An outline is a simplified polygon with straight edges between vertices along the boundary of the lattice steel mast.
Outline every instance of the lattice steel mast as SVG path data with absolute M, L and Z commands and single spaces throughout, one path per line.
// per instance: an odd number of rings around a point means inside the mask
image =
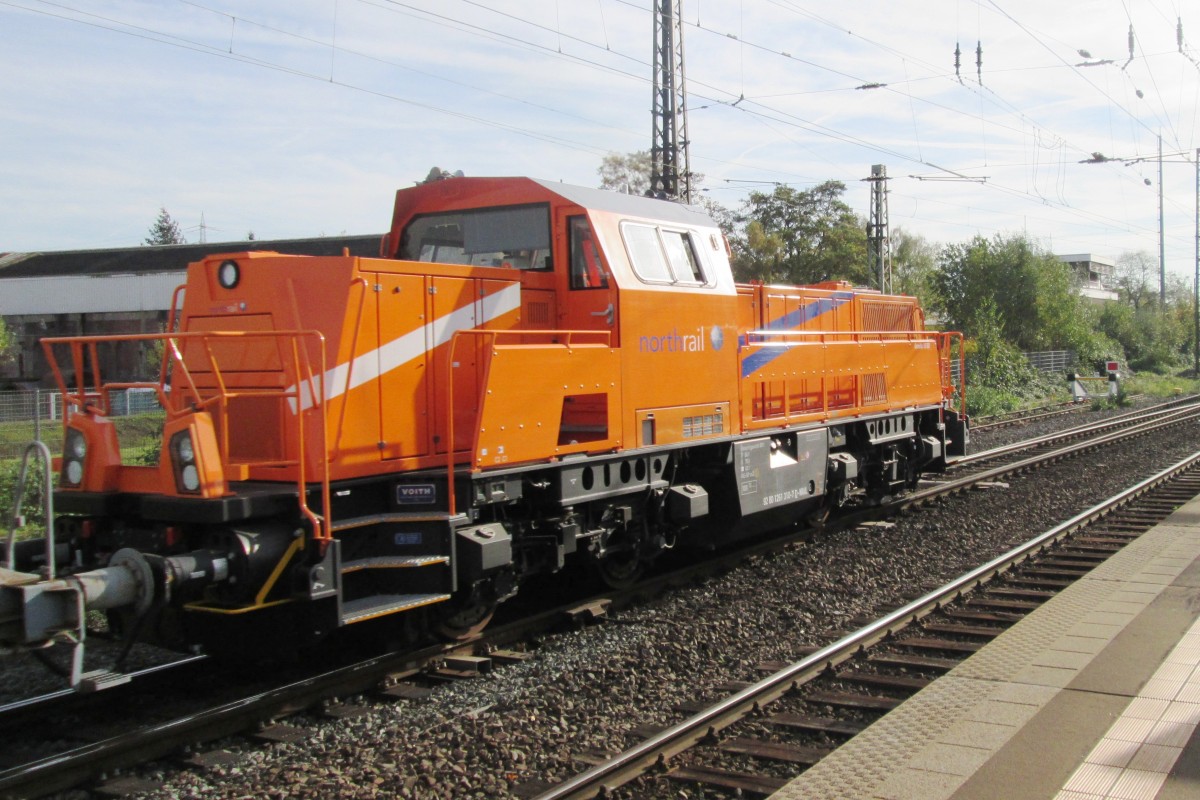
M 651 182 L 649 195 L 691 203 L 691 175 L 688 150 L 686 90 L 681 10 L 682 0 L 654 0 L 653 119 L 653 141 L 651 151 Z
M 867 228 L 869 272 L 876 277 L 878 289 L 884 293 L 891 293 L 892 286 L 890 238 L 888 227 L 887 178 L 886 165 L 873 165 L 871 177 L 866 179 L 871 185 L 870 217 Z

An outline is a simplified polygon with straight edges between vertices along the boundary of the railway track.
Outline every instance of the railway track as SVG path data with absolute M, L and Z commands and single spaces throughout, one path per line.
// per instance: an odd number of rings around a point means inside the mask
M 1056 458 L 1072 456 L 1126 438 L 1143 435 L 1168 426 L 1182 424 L 1200 417 L 1200 398 L 1191 397 L 1184 401 L 1172 401 L 1044 435 L 960 457 L 951 464 L 946 474 L 953 476 L 974 476 L 982 470 L 995 471 L 996 476 L 1006 474 L 1006 466 L 1016 466 L 1015 471 Z
M 424 688 L 409 681 L 459 680 L 508 660 L 526 657 L 510 647 L 572 619 L 581 624 L 592 618 L 603 618 L 607 610 L 624 607 L 676 585 L 686 585 L 707 574 L 729 568 L 729 564 L 786 547 L 791 542 L 810 536 L 811 532 L 797 532 L 769 543 L 757 544 L 726 555 L 721 561 L 686 566 L 658 576 L 628 592 L 611 592 L 574 601 L 518 622 L 491 629 L 466 647 L 438 647 L 419 652 L 382 656 L 232 699 L 175 719 L 149 724 L 132 733 L 92 742 L 0 772 L 0 796 L 30 796 L 86 783 L 113 771 L 194 748 L 197 744 L 234 733 L 260 734 L 262 729 L 291 713 L 316 708 L 321 715 L 327 706 L 355 693 L 392 690 L 397 697 L 418 695 Z M 994 469 L 1028 470 L 1036 463 L 1063 459 L 1072 448 L 1078 451 L 1098 446 L 1092 438 Z M 910 504 L 996 477 L 989 471 L 931 487 L 904 502 Z M 1133 436 L 1146 432 L 1136 426 L 1167 423 L 1139 418 L 1133 426 L 1119 435 L 1106 428 L 1102 436 Z M 838 525 L 853 525 L 896 508 L 868 509 Z M 1167 421 L 1180 424 L 1194 418 L 1178 411 Z
M 974 418 L 972 422 L 972 431 L 995 430 L 1016 425 L 1026 424 L 1033 421 L 1053 418 L 1081 412 L 1089 407 L 1085 404 L 1069 401 L 1003 414 Z
M 1200 493 L 1200 452 L 1029 540 L 1024 544 L 893 611 L 795 663 L 783 665 L 769 675 L 695 711 L 688 719 L 661 731 L 642 731 L 648 737 L 629 749 L 535 797 L 540 800 L 609 796 L 637 780 L 629 796 L 651 796 L 654 791 L 645 782 L 665 781 L 701 784 L 747 795 L 766 795 L 785 785 L 787 777 L 815 763 L 844 741 L 978 649 L 986 642 L 1170 514 L 1181 503 Z M 770 762 L 774 768 L 729 768 L 730 755 L 752 765 Z M 762 737 L 762 730 L 801 732 L 790 742 L 783 736 Z
M 972 431 L 979 432 L 995 430 L 1085 412 L 1093 406 L 1089 402 L 1071 400 L 1008 413 L 972 418 Z M 1141 394 L 1128 395 L 1126 399 L 1131 401 L 1145 397 Z

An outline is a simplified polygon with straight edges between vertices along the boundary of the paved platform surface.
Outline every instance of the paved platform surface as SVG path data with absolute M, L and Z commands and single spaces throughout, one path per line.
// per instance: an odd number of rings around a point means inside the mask
M 1195 499 L 1034 612 L 942 678 L 927 687 L 772 796 L 776 800 L 878 798 L 885 800 L 1094 800 L 1098 798 L 1200 800 L 1200 523 L 1200 499 Z

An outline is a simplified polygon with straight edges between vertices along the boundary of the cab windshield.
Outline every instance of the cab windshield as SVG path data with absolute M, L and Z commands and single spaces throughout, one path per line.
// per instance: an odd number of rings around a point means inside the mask
M 405 260 L 454 264 L 540 270 L 551 268 L 550 247 L 550 213 L 547 205 L 459 211 L 425 215 L 416 218 L 405 228 L 398 257 Z

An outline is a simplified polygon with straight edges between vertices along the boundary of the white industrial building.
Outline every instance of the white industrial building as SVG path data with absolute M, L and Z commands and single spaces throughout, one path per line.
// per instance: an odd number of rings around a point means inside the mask
M 136 247 L 131 248 L 23 253 L 0 253 L 0 316 L 18 341 L 17 355 L 0 366 L 0 389 L 47 387 L 51 379 L 39 341 L 44 337 L 98 334 L 155 333 L 164 329 L 173 292 L 183 282 L 187 265 L 210 254 L 252 250 L 313 255 L 340 255 L 345 247 L 356 256 L 377 256 L 381 235 Z M 105 376 L 118 381 L 145 378 L 145 359 L 139 342 L 111 349 L 110 362 L 100 365 Z

